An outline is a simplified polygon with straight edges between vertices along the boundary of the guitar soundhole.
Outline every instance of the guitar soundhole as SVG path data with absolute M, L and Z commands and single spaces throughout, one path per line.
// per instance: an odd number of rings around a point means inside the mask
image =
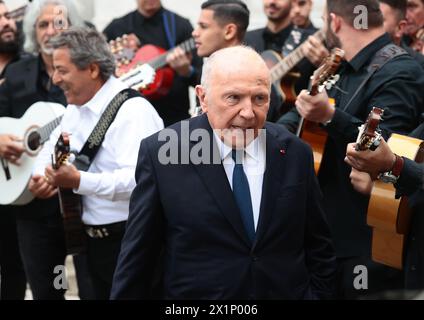
M 29 150 L 32 151 L 37 151 L 37 150 L 40 146 L 41 142 L 41 138 L 38 132 L 36 131 L 34 131 L 30 133 L 27 140 Z

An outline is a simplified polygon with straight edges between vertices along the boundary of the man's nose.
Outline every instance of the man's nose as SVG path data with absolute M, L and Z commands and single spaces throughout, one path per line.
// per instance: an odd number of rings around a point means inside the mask
M 52 36 L 56 35 L 58 31 L 53 22 L 49 23 L 47 30 L 47 34 Z
M 250 99 L 246 99 L 243 103 L 243 106 L 239 114 L 240 116 L 246 119 L 251 119 L 255 118 L 255 115 L 253 111 L 253 105 Z
M 53 73 L 52 77 L 52 81 L 54 85 L 58 85 L 60 83 L 61 79 L 61 78 L 56 70 Z
M 198 36 L 198 32 L 197 28 L 192 31 L 192 36 L 193 38 L 197 38 Z

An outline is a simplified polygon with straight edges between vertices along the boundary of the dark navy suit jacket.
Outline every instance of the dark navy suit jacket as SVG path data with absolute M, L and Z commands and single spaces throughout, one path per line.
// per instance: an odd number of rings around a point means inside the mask
M 266 163 L 260 212 L 255 242 L 251 245 L 244 229 L 240 214 L 222 164 L 195 164 L 163 165 L 158 161 L 158 152 L 167 142 L 158 142 L 158 133 L 141 142 L 136 173 L 137 185 L 131 197 L 129 218 L 114 278 L 111 299 L 141 299 L 150 297 L 151 283 L 158 268 L 157 261 L 162 251 L 163 299 L 305 299 L 323 298 L 331 296 L 333 288 L 333 277 L 336 269 L 334 252 L 327 223 L 321 205 L 321 195 L 314 172 L 312 154 L 309 147 L 281 126 L 267 123 Z M 189 120 L 190 133 L 199 128 L 206 129 L 213 148 L 217 149 L 206 114 Z M 181 139 L 180 124 L 170 126 L 177 131 L 179 149 L 188 150 L 197 147 L 199 142 Z

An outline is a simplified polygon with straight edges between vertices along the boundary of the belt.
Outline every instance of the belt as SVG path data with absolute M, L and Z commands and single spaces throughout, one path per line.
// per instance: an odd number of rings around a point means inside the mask
M 96 226 L 86 225 L 85 227 L 85 231 L 87 235 L 91 238 L 99 239 L 106 238 L 114 234 L 121 233 L 125 232 L 126 221 L 115 223 L 103 225 L 94 225 Z

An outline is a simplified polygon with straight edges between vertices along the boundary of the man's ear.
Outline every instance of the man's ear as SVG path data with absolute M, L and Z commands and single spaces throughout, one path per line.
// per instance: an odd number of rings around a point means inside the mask
M 233 23 L 228 23 L 224 28 L 224 39 L 227 41 L 231 41 L 236 38 L 237 34 L 237 26 Z
M 92 63 L 89 67 L 90 75 L 93 80 L 99 78 L 100 76 L 100 69 L 98 65 L 99 64 Z
M 330 13 L 330 19 L 331 17 L 330 26 L 331 30 L 333 33 L 337 33 L 340 30 L 342 22 L 342 18 L 341 17 L 334 14 L 335 13 Z
M 205 90 L 203 86 L 199 85 L 198 84 L 195 88 L 195 91 L 197 96 L 199 100 L 200 105 L 203 113 L 207 113 L 208 108 L 207 107 L 206 91 Z
M 405 29 L 407 25 L 407 21 L 403 19 L 402 20 L 401 19 L 396 27 L 395 32 L 395 38 L 400 39 L 401 39 L 405 31 Z

